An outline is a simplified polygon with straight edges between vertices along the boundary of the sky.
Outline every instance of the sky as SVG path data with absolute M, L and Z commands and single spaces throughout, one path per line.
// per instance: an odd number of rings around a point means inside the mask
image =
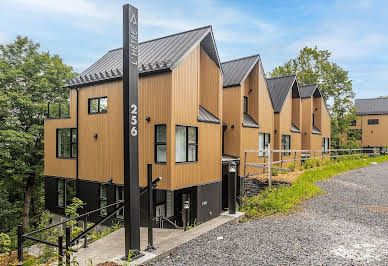
M 126 1 L 120 0 L 0 0 L 0 43 L 8 43 L 13 41 L 17 35 L 27 36 L 35 42 L 40 42 L 42 50 L 58 55 L 77 72 L 81 72 L 110 50 L 122 46 L 122 4 L 130 3 L 139 9 L 139 39 L 143 41 L 212 24 L 221 62 L 254 54 L 260 53 L 266 73 L 270 72 L 276 67 L 297 56 L 300 49 L 306 46 L 328 50 L 332 53 L 331 60 L 349 72 L 357 98 L 369 98 L 388 95 L 388 0 L 314 0 L 242 1 L 198 0 Z

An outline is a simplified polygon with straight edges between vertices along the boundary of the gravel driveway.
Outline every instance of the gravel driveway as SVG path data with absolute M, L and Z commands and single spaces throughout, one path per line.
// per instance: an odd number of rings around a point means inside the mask
M 361 264 L 388 265 L 388 217 L 387 208 L 366 208 L 366 206 L 388 206 L 388 162 L 351 171 L 318 184 L 327 193 L 309 201 L 304 204 L 302 211 L 289 215 L 272 217 L 241 224 L 227 224 L 197 238 L 179 247 L 167 257 L 155 261 L 155 265 L 280 265 L 339 265 Z

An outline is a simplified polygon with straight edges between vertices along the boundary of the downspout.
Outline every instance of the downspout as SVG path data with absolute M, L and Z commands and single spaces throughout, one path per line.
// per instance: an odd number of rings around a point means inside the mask
M 76 168 L 76 197 L 79 198 L 79 88 L 75 87 L 77 93 L 76 98 L 76 123 L 77 135 L 76 139 L 77 147 Z

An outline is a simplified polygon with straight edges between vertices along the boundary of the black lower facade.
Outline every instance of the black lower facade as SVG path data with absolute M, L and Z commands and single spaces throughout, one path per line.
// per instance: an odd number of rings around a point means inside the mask
M 188 219 L 190 224 L 202 223 L 218 216 L 222 210 L 222 181 L 171 191 L 156 189 L 153 192 L 153 213 L 154 219 L 153 226 L 158 227 L 173 228 L 172 224 L 165 220 L 164 216 L 177 225 L 182 227 L 185 214 L 183 207 L 184 202 L 188 201 L 190 206 Z M 119 200 L 123 200 L 124 187 L 122 185 L 110 183 L 103 183 L 85 180 L 78 180 L 78 190 L 74 179 L 46 176 L 45 187 L 45 208 L 54 214 L 65 215 L 65 210 L 67 205 L 71 204 L 72 198 L 77 197 L 86 203 L 86 211 L 91 211 L 107 205 L 113 204 Z M 144 227 L 148 225 L 147 217 L 148 209 L 148 191 L 140 195 L 140 225 Z M 114 207 L 110 207 L 105 211 L 95 212 L 89 216 L 88 220 L 92 222 L 97 222 L 105 216 L 114 211 Z M 118 222 L 122 222 L 124 213 L 122 211 L 117 213 L 114 217 L 103 224 L 110 225 Z

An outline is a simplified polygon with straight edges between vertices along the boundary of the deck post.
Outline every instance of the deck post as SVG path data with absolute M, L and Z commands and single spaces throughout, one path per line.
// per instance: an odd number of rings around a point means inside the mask
M 123 5 L 123 126 L 124 130 L 123 134 L 124 140 L 124 209 L 125 241 L 125 257 L 127 258 L 130 253 L 130 250 L 140 252 L 140 206 L 138 152 L 138 81 L 139 77 L 138 70 L 138 9 L 129 4 Z
M 272 186 L 272 153 L 270 144 L 269 143 L 268 150 L 268 154 L 267 152 L 268 156 L 268 182 L 269 186 Z
M 23 229 L 23 225 L 21 224 L 18 225 L 17 238 L 17 247 L 18 245 L 17 252 L 17 256 L 18 262 L 23 262 Z
M 66 265 L 70 265 L 70 240 L 71 242 L 70 227 L 68 226 L 66 226 L 65 233 L 65 248 L 66 256 L 65 254 L 66 260 Z
M 58 265 L 63 265 L 63 236 L 61 235 L 62 236 L 58 236 Z

